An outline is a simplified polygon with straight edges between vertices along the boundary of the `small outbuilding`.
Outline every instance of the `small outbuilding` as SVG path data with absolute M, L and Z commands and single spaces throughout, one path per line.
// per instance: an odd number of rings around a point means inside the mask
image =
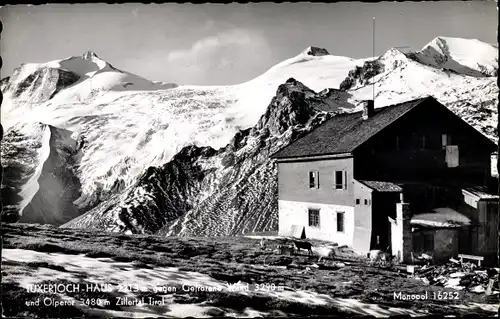
M 466 246 L 460 243 L 469 238 L 469 227 L 471 223 L 470 219 L 466 216 L 448 207 L 434 209 L 430 212 L 423 213 L 414 215 L 411 219 L 413 250 L 414 254 L 420 254 L 425 253 L 434 257 L 435 262 L 445 261 L 452 257 L 456 257 L 461 252 L 460 247 Z

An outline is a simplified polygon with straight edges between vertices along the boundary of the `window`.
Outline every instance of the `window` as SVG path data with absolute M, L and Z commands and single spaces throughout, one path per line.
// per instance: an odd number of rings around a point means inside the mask
M 426 149 L 426 136 L 424 135 L 422 135 L 420 141 L 420 148 L 422 149 Z
M 347 189 L 347 171 L 335 171 L 334 180 L 334 189 Z
M 359 205 L 360 203 L 360 199 L 356 199 L 356 205 Z
M 308 210 L 309 222 L 309 226 L 314 227 L 319 227 L 319 209 L 310 209 Z
M 364 199 L 364 204 L 367 205 L 368 205 L 368 199 Z
M 442 148 L 445 149 L 446 147 L 447 146 L 452 144 L 451 141 L 451 135 L 447 134 L 442 134 Z
M 344 212 L 337 212 L 337 232 L 344 232 Z
M 433 251 L 434 249 L 434 235 L 432 232 L 426 231 L 419 231 L 414 233 L 413 238 L 413 249 L 416 253 L 429 252 Z
M 336 171 L 335 174 L 335 189 L 342 189 L 343 187 L 343 172 L 341 171 Z
M 319 172 L 317 171 L 310 171 L 309 174 L 309 188 L 319 188 Z

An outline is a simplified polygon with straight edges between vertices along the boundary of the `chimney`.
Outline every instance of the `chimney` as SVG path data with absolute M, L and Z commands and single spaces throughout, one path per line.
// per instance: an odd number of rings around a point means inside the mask
M 374 115 L 374 100 L 368 100 L 364 101 L 362 117 L 363 117 L 363 120 L 366 120 Z

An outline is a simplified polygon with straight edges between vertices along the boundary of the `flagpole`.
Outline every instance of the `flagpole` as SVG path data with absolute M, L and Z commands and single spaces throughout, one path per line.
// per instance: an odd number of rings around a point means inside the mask
M 375 61 L 375 17 L 373 17 L 372 35 L 372 57 L 374 63 Z M 372 81 L 372 86 L 373 102 L 375 99 L 375 76 Z

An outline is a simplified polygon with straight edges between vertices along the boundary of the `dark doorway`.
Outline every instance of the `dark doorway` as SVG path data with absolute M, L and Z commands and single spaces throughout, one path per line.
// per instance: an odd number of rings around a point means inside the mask
M 462 227 L 459 232 L 458 239 L 458 247 L 459 253 L 466 254 L 471 254 L 473 253 L 472 248 L 472 242 L 477 242 L 477 239 L 474 239 L 472 235 L 477 236 L 477 229 L 475 225 L 467 227 Z
M 396 216 L 396 203 L 398 203 L 400 198 L 399 193 L 395 192 L 372 192 L 372 233 L 370 250 L 378 249 L 387 251 L 391 251 L 391 228 L 388 216 L 395 220 Z

